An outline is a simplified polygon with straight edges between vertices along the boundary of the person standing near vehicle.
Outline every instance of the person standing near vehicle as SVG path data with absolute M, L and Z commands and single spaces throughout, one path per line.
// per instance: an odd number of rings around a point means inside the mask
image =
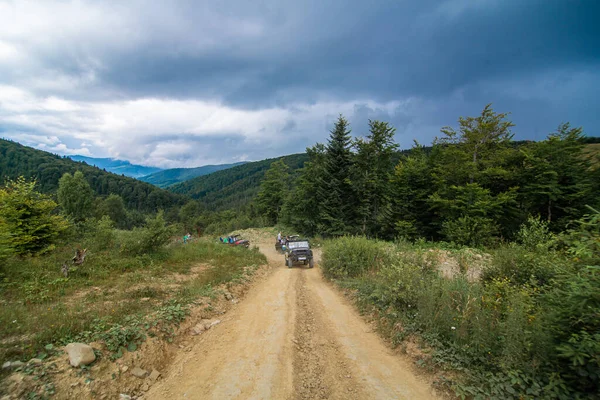
M 279 232 L 277 236 L 277 239 L 280 244 L 281 242 L 281 232 Z

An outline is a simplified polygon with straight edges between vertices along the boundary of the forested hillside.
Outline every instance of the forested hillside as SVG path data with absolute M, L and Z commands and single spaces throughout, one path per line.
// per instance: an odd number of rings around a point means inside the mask
M 252 162 L 189 180 L 172 186 L 168 188 L 171 192 L 187 195 L 201 202 L 210 210 L 217 211 L 231 209 L 239 209 L 249 204 L 258 192 L 260 183 L 270 166 L 276 159 L 267 159 L 256 162 Z M 303 166 L 308 157 L 307 153 L 302 153 L 280 157 L 289 168 L 291 172 L 296 171 Z
M 119 175 L 124 175 L 129 177 L 138 178 L 158 172 L 162 171 L 162 168 L 144 166 L 132 164 L 128 161 L 109 158 L 96 158 L 77 155 L 73 155 L 68 157 L 77 162 L 83 161 L 89 165 L 94 166 Z
M 37 181 L 37 189 L 43 193 L 53 193 L 57 191 L 60 178 L 66 173 L 73 173 L 78 170 L 83 172 L 85 178 L 97 196 L 119 195 L 123 200 L 125 207 L 142 212 L 154 212 L 160 209 L 166 209 L 184 204 L 187 200 L 184 196 L 174 194 L 138 180 L 110 173 L 83 163 L 74 161 L 67 157 L 63 157 L 28 147 L 12 141 L 0 140 L 0 179 L 3 183 L 7 179 L 15 179 L 20 176 Z
M 217 171 L 228 169 L 236 166 L 245 164 L 247 162 L 238 162 L 240 163 L 213 165 L 207 165 L 195 168 L 177 168 L 164 170 L 149 174 L 148 175 L 139 177 L 138 179 L 145 182 L 150 183 L 161 188 L 165 188 L 171 185 L 189 180 L 199 176 L 207 175 Z

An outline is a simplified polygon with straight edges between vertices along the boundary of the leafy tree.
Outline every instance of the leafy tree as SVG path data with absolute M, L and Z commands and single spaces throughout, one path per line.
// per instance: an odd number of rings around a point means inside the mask
M 503 233 L 508 234 L 517 229 L 522 218 L 522 212 L 518 209 L 516 200 L 515 156 L 516 150 L 509 144 L 513 136 L 509 129 L 514 125 L 506 119 L 507 114 L 494 112 L 488 104 L 478 117 L 459 117 L 459 131 L 446 127 L 441 130 L 445 137 L 436 139 L 432 156 L 434 161 L 433 174 L 436 190 L 430 199 L 430 204 L 442 223 L 441 230 L 446 237 L 464 244 L 482 244 Z M 478 236 L 477 231 L 483 232 Z
M 59 237 L 69 226 L 68 222 L 61 216 L 52 214 L 58 205 L 47 196 L 41 194 L 35 190 L 35 181 L 27 182 L 24 178 L 20 177 L 13 181 L 8 179 L 4 187 L 0 189 L 0 228 L 9 230 L 10 234 L 8 241 L 5 235 L 4 240 L 9 242 L 10 248 L 18 255 L 38 254 L 48 250 Z
M 272 225 L 276 224 L 279 218 L 282 207 L 287 195 L 289 180 L 288 166 L 281 160 L 272 163 L 270 169 L 265 173 L 265 177 L 261 184 L 259 192 L 256 200 L 258 211 L 265 216 L 268 224 Z
M 205 227 L 201 217 L 203 211 L 203 207 L 198 201 L 192 200 L 185 204 L 179 211 L 179 220 L 183 223 L 185 231 L 193 231 L 199 233 L 199 231 Z
M 127 212 L 124 205 L 123 199 L 119 195 L 115 194 L 111 194 L 99 204 L 98 209 L 99 217 L 108 216 L 114 223 L 118 228 L 123 229 L 127 227 L 128 223 L 128 219 Z
M 394 140 L 395 129 L 388 122 L 374 121 L 369 120 L 370 133 L 365 139 L 357 139 L 354 145 L 357 151 L 352 174 L 352 181 L 358 204 L 357 211 L 361 234 L 371 236 L 376 236 L 381 232 L 382 212 L 390 201 L 390 188 L 389 181 L 393 171 L 393 156 L 398 147 Z
M 513 137 L 510 128 L 515 125 L 506 119 L 508 114 L 494 112 L 489 103 L 478 117 L 459 117 L 459 132 L 450 127 L 445 127 L 440 130 L 445 136 L 436 139 L 434 143 L 445 147 L 443 156 L 446 160 L 436 172 L 448 183 L 453 184 L 473 183 L 478 182 L 487 186 L 488 180 L 501 177 L 507 173 L 498 169 L 506 155 L 505 150 L 511 151 L 510 142 Z M 445 164 L 452 164 L 456 169 L 445 169 Z
M 343 235 L 350 231 L 355 218 L 354 213 L 355 206 L 353 189 L 350 181 L 353 160 L 352 159 L 350 130 L 348 121 L 340 115 L 330 135 L 325 153 L 323 181 L 319 182 L 318 195 L 323 201 L 319 209 L 320 213 L 321 225 L 319 229 L 322 233 L 333 236 Z
M 4 261 L 7 258 L 11 256 L 14 252 L 12 245 L 10 230 L 8 223 L 4 219 L 0 218 L 0 262 Z
M 92 206 L 94 199 L 94 194 L 90 186 L 81 171 L 77 171 L 73 175 L 66 173 L 60 178 L 57 195 L 59 203 L 64 213 L 76 223 L 81 222 L 92 215 Z

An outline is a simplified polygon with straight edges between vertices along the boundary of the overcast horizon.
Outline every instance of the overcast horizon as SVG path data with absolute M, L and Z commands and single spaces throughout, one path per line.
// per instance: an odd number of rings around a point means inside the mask
M 368 119 L 388 120 L 397 130 L 396 139 L 402 148 L 410 148 L 414 139 L 428 145 L 444 125 L 455 126 L 459 116 L 475 116 L 490 102 L 496 112 L 510 112 L 516 140 L 542 140 L 563 122 L 582 127 L 587 135 L 600 136 L 600 27 L 595 21 L 600 13 L 600 1 L 433 0 L 415 1 L 382 0 L 375 3 L 347 0 L 288 2 L 269 0 L 258 2 L 214 2 L 176 1 L 151 3 L 139 1 L 0 1 L 0 137 L 58 154 L 118 158 L 135 164 L 165 168 L 188 167 L 262 159 L 302 152 L 317 142 L 325 142 L 337 116 L 342 113 L 350 122 L 353 136 L 366 136 Z

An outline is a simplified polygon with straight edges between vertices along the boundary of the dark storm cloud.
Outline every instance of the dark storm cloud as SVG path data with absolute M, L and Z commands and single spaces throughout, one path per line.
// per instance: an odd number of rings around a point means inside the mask
M 316 141 L 324 141 L 340 112 L 350 120 L 354 136 L 366 135 L 370 118 L 390 121 L 397 129 L 397 138 L 405 148 L 415 139 L 428 144 L 443 125 L 453 125 L 460 115 L 475 115 L 490 101 L 498 112 L 512 112 L 517 138 L 542 139 L 562 121 L 584 126 L 589 134 L 598 134 L 600 99 L 600 26 L 595 20 L 600 13 L 600 2 L 589 0 L 557 1 L 531 0 L 438 0 L 414 1 L 383 0 L 375 2 L 347 0 L 288 2 L 269 0 L 258 2 L 199 2 L 188 0 L 159 3 L 133 0 L 31 3 L 0 3 L 0 80 L 0 133 L 34 143 L 38 131 L 40 146 L 54 144 L 54 148 L 89 149 L 94 154 L 115 154 L 139 162 L 173 166 L 219 160 L 257 159 L 300 151 Z
M 172 51 L 173 43 L 151 43 L 128 54 L 109 55 L 107 68 L 99 73 L 102 81 L 139 95 L 162 93 L 166 96 L 197 97 L 221 97 L 231 104 L 256 108 L 305 101 L 316 101 L 321 93 L 347 98 L 362 97 L 383 101 L 405 96 L 442 96 L 473 82 L 500 77 L 523 77 L 565 66 L 596 65 L 600 62 L 600 25 L 593 20 L 600 12 L 600 3 L 595 1 L 531 1 L 483 1 L 425 2 L 417 6 L 395 1 L 366 6 L 364 2 L 346 2 L 344 7 L 334 3 L 313 4 L 297 16 L 295 7 L 286 9 L 265 7 L 265 17 L 255 16 L 264 26 L 263 34 L 247 38 L 239 38 L 203 52 Z M 278 14 L 284 22 L 276 23 L 272 14 Z

